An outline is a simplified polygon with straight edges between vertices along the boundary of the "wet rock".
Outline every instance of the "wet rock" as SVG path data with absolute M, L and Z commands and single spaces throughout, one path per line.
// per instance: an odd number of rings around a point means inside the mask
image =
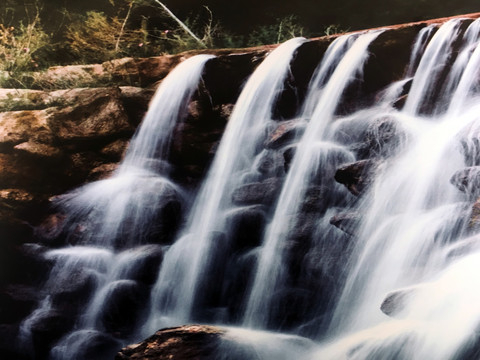
M 341 206 L 345 205 L 348 198 L 345 189 L 337 184 L 328 184 L 328 186 L 316 185 L 309 186 L 306 190 L 301 201 L 300 211 L 303 213 L 314 213 L 323 214 L 329 207 Z
M 48 243 L 52 243 L 57 240 L 62 233 L 65 225 L 66 215 L 61 213 L 55 213 L 47 216 L 39 225 L 35 227 L 35 233 L 37 237 L 47 242 Z
M 363 141 L 357 150 L 358 155 L 361 159 L 381 157 L 388 157 L 394 155 L 405 141 L 407 134 L 396 119 L 388 117 L 382 117 L 371 121 L 365 132 Z
M 476 202 L 472 205 L 471 212 L 469 218 L 469 222 L 468 226 L 470 230 L 475 231 L 477 231 L 480 227 L 480 198 L 475 201 Z
M 234 190 L 232 194 L 232 200 L 234 204 L 241 205 L 247 205 L 258 204 L 271 205 L 275 201 L 278 194 L 281 190 L 282 181 L 277 178 L 271 178 L 265 180 L 261 182 L 257 182 L 244 185 Z
M 122 346 L 122 342 L 109 335 L 96 330 L 80 330 L 72 333 L 63 338 L 51 351 L 51 358 L 62 359 L 81 360 L 104 359 L 112 359 L 121 347 Z
M 2 245 L 20 245 L 31 240 L 33 233 L 33 229 L 31 225 L 27 222 L 16 217 L 17 215 L 15 210 L 20 210 L 14 208 L 13 211 L 7 207 L 7 209 L 2 209 L 0 206 L 0 238 L 2 238 Z
M 472 124 L 461 131 L 458 137 L 460 148 L 464 156 L 465 161 L 466 165 L 471 166 L 480 166 L 480 129 L 477 124 Z
M 0 191 L 0 201 L 5 204 L 7 204 L 10 206 L 16 206 L 30 204 L 36 200 L 33 194 L 30 193 L 23 189 L 4 189 Z
M 30 286 L 22 285 L 10 285 L 0 291 L 0 324 L 11 324 L 18 323 L 29 314 L 33 311 L 39 299 L 39 294 L 38 289 Z
M 290 165 L 295 155 L 297 147 L 295 146 L 291 146 L 286 148 L 283 153 L 284 163 L 284 169 L 286 173 L 289 171 Z
M 480 195 L 480 166 L 473 166 L 457 171 L 449 181 L 461 191 L 471 196 L 476 196 Z
M 129 86 L 121 86 L 120 89 L 121 93 L 120 97 L 122 101 L 122 104 L 125 110 L 129 120 L 129 122 L 135 126 L 139 125 L 146 113 L 148 109 L 149 104 L 154 94 L 154 89 L 150 88 L 144 88 Z
M 302 134 L 305 129 L 306 123 L 300 119 L 301 120 L 292 120 L 280 122 L 278 126 L 273 131 L 269 136 L 265 143 L 265 147 L 273 149 L 278 149 L 289 144 L 293 140 L 298 136 Z
M 232 245 L 232 251 L 236 252 L 255 247 L 261 244 L 263 234 L 266 223 L 266 218 L 265 207 L 256 205 L 258 206 L 254 206 L 242 207 L 230 212 L 227 216 L 226 220 L 228 228 L 228 232 L 231 237 L 230 241 Z
M 98 281 L 96 272 L 86 269 L 78 268 L 74 270 L 66 271 L 59 274 L 57 270 L 54 282 L 48 281 L 44 290 L 44 291 L 52 297 L 52 301 L 54 305 L 59 305 L 69 303 L 73 308 L 81 306 L 85 304 L 93 290 L 95 289 Z
M 40 359 L 46 359 L 51 349 L 56 342 L 74 326 L 74 318 L 67 314 L 51 309 L 36 314 L 34 318 L 29 321 L 33 351 L 36 357 Z
M 476 250 L 480 249 L 480 236 L 474 234 L 474 236 L 464 239 L 453 244 L 446 248 L 446 259 L 455 259 L 469 254 Z
M 159 360 L 178 359 L 205 360 L 214 358 L 216 349 L 219 344 L 221 337 L 226 331 L 216 327 L 203 325 L 188 325 L 186 326 L 160 330 L 143 342 L 123 348 L 115 357 L 116 360 L 139 359 L 143 359 L 150 358 Z
M 285 174 L 284 165 L 285 161 L 281 152 L 275 151 L 269 151 L 267 150 L 260 154 L 257 161 L 257 170 L 266 177 L 270 177 L 281 176 Z
M 17 344 L 18 326 L 14 325 L 6 324 L 0 324 L 0 353 L 2 357 L 6 359 L 25 360 L 29 360 L 30 356 L 26 353 L 25 349 L 20 346 L 14 344 Z
M 100 320 L 107 332 L 116 336 L 125 337 L 132 333 L 137 324 L 142 320 L 142 315 L 147 306 L 149 295 L 148 288 L 140 285 L 136 282 L 132 280 L 119 280 L 110 284 L 106 293 L 102 311 L 101 310 Z
M 117 169 L 118 169 L 119 165 L 118 163 L 109 163 L 107 164 L 103 164 L 91 170 L 87 178 L 87 180 L 92 181 L 96 181 L 106 179 L 112 176 Z
M 377 161 L 370 160 L 362 160 L 352 163 L 347 164 L 342 166 L 336 171 L 335 176 L 335 180 L 340 183 L 346 186 L 349 191 L 353 194 L 357 196 L 361 194 L 366 188 L 370 184 L 373 173 L 378 165 Z
M 333 216 L 330 220 L 330 223 L 340 229 L 346 233 L 350 235 L 356 235 L 358 227 L 361 221 L 361 217 L 358 213 L 354 212 L 347 212 L 349 213 L 344 213 Z
M 29 141 L 35 141 L 41 143 L 49 142 L 52 138 L 52 135 L 48 125 L 48 114 L 46 110 L 32 111 L 22 111 L 0 112 L 0 150 L 4 151 L 18 144 Z
M 141 283 L 149 285 L 153 285 L 157 279 L 158 271 L 163 259 L 164 253 L 163 247 L 159 245 L 146 245 L 131 249 L 126 251 L 123 258 L 125 262 L 125 270 L 122 270 L 121 277 L 125 279 L 134 280 Z
M 389 316 L 394 317 L 398 316 L 404 309 L 412 295 L 418 290 L 415 286 L 411 288 L 407 288 L 394 291 L 386 295 L 386 296 L 382 303 L 380 308 L 382 312 Z

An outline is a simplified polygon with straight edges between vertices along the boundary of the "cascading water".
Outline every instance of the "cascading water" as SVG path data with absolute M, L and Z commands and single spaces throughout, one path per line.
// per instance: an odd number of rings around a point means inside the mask
M 469 359 L 478 358 L 477 328 L 480 322 L 478 279 L 480 241 L 472 227 L 475 211 L 470 216 L 472 199 L 478 197 L 480 146 L 479 98 L 480 20 L 452 19 L 440 27 L 431 24 L 421 29 L 403 67 L 405 77 L 366 95 L 354 92 L 368 79 L 369 51 L 389 30 L 350 34 L 334 39 L 305 82 L 305 98 L 295 89 L 286 95 L 298 72 L 297 57 L 312 44 L 297 37 L 274 49 L 250 76 L 238 98 L 212 162 L 187 215 L 181 188 L 169 180 L 168 152 L 172 144 L 171 132 L 184 118 L 210 56 L 201 55 L 182 62 L 163 82 L 118 171 L 109 179 L 91 184 L 59 198 L 58 205 L 67 215 L 63 234 L 69 246 L 47 251 L 44 257 L 53 265 L 38 307 L 20 326 L 20 339 L 24 347 L 34 347 L 33 333 L 36 326 L 62 306 L 73 310 L 75 322 L 67 324 L 70 331 L 51 349 L 50 359 L 110 358 L 113 351 L 128 342 L 141 339 L 161 327 L 182 325 L 188 322 L 207 322 L 226 326 L 225 339 L 218 346 L 218 359 L 240 359 L 250 355 L 256 359 Z M 294 108 L 284 119 L 278 110 L 284 96 L 295 96 Z M 357 172 L 347 180 L 343 174 L 353 167 Z
M 246 309 L 245 322 L 248 326 L 262 327 L 268 324 L 270 313 L 273 307 L 272 299 L 279 282 L 284 281 L 285 274 L 280 246 L 288 235 L 294 219 L 289 221 L 289 217 L 293 217 L 297 211 L 311 178 L 323 176 L 327 179 L 333 178 L 333 173 L 327 171 L 328 167 L 335 169 L 342 163 L 353 161 L 353 156 L 347 150 L 326 141 L 330 140 L 325 135 L 326 129 L 331 121 L 341 96 L 348 84 L 361 69 L 367 54 L 366 50 L 369 44 L 378 36 L 379 32 L 361 35 L 347 50 L 344 46 L 352 35 L 337 39 L 337 43 L 332 44 L 332 51 L 320 67 L 313 85 L 314 95 L 318 95 L 318 88 L 323 88 L 320 92 L 319 101 L 314 110 L 312 117 L 298 146 L 282 191 L 280 195 L 273 219 L 266 233 L 263 248 L 260 254 L 254 281 Z M 331 71 L 333 63 L 337 66 L 324 86 L 326 72 Z M 311 100 L 307 100 L 307 112 L 309 111 L 308 104 Z
M 440 39 L 448 39 L 449 44 L 458 37 L 458 23 L 451 22 L 444 25 L 437 33 L 441 38 L 430 41 L 413 80 L 423 86 L 413 87 L 403 112 L 393 114 L 409 133 L 407 149 L 377 173 L 374 184 L 358 208 L 366 212 L 359 231 L 359 241 L 349 276 L 334 315 L 329 334 L 322 349 L 314 353 L 311 358 L 350 359 L 418 359 L 433 358 L 438 359 L 471 358 L 467 348 L 475 344 L 474 332 L 479 320 L 477 311 L 470 302 L 478 301 L 478 283 L 470 277 L 475 268 L 476 253 L 453 262 L 445 253 L 445 247 L 463 237 L 466 227 L 461 215 L 466 201 L 465 195 L 455 190 L 450 183 L 451 176 L 466 166 L 464 155 L 459 151 L 458 138 L 477 131 L 478 110 L 473 83 L 477 83 L 477 78 L 472 72 L 478 68 L 475 50 L 467 62 L 461 52 L 453 68 L 454 76 L 461 75 L 455 88 L 450 84 L 441 98 L 452 98 L 446 114 L 421 117 L 416 113 L 421 102 L 429 101 L 429 94 L 424 90 L 435 86 L 435 82 L 425 83 L 425 71 L 431 67 L 421 63 L 432 63 L 431 52 L 437 53 Z M 477 22 L 473 22 L 465 35 L 464 51 L 472 52 L 472 44 L 478 46 Z M 387 319 L 378 311 L 381 304 L 383 311 L 399 319 Z M 439 114 L 434 107 L 431 114 Z M 469 38 L 469 33 L 477 33 Z M 444 107 L 441 101 L 437 106 Z
M 252 167 L 264 141 L 272 122 L 272 110 L 288 73 L 290 61 L 295 51 L 305 40 L 301 38 L 295 38 L 284 43 L 267 57 L 252 75 L 244 88 L 232 114 L 213 163 L 204 184 L 197 197 L 182 237 L 175 243 L 166 255 L 153 295 L 152 303 L 153 307 L 148 326 L 147 334 L 163 325 L 177 324 L 189 320 L 197 293 L 204 276 L 215 276 L 206 266 L 213 261 L 220 261 L 225 254 L 216 255 L 215 251 L 223 250 L 232 245 L 220 243 L 228 241 L 219 237 L 227 229 L 226 216 L 232 209 L 232 191 L 245 183 L 245 179 L 253 180 L 261 175 Z
M 120 339 L 127 339 L 142 316 L 140 309 L 130 309 L 137 319 L 128 324 L 109 324 L 109 311 L 105 306 L 115 306 L 115 296 L 125 291 L 131 299 L 146 297 L 150 280 L 144 278 L 144 268 L 161 261 L 163 251 L 161 245 L 144 245 L 154 236 L 160 242 L 173 235 L 164 233 L 167 227 L 174 228 L 181 208 L 181 189 L 168 179 L 168 169 L 167 158 L 174 126 L 186 116 L 188 105 L 199 83 L 205 64 L 213 56 L 199 55 L 183 62 L 163 81 L 152 100 L 150 108 L 132 141 L 124 160 L 111 178 L 90 184 L 62 197 L 57 204 L 67 215 L 65 230 L 68 240 L 73 246 L 47 252 L 45 257 L 55 262 L 45 287 L 47 293 L 56 293 L 55 289 L 68 286 L 69 282 L 75 283 L 79 281 L 93 293 L 93 297 L 79 299 L 88 305 L 78 304 L 81 308 L 75 331 L 53 348 L 51 356 L 55 359 L 72 359 L 79 355 L 80 349 L 106 329 L 117 334 Z M 42 312 L 35 312 L 22 324 L 20 338 L 23 344 L 29 344 L 31 323 L 42 320 L 38 316 L 55 310 L 55 306 L 47 297 L 42 303 Z

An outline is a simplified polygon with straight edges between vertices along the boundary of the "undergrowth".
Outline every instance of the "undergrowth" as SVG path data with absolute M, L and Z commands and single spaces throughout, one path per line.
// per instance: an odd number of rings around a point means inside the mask
M 102 63 L 111 60 L 124 57 L 144 57 L 178 53 L 184 51 L 202 48 L 230 48 L 280 43 L 294 37 L 311 35 L 306 28 L 301 25 L 296 17 L 292 15 L 278 19 L 274 24 L 257 26 L 249 35 L 241 36 L 228 32 L 215 19 L 213 14 L 208 7 L 204 7 L 204 13 L 181 21 L 160 0 L 108 0 L 117 10 L 116 16 L 110 16 L 98 11 L 88 11 L 82 14 L 69 12 L 63 9 L 60 25 L 54 32 L 46 33 L 42 25 L 40 0 L 33 0 L 35 6 L 27 12 L 29 16 L 13 24 L 11 19 L 14 18 L 11 7 L 9 12 L 0 12 L 0 88 L 38 88 L 92 86 L 91 79 L 78 78 L 70 80 L 63 80 L 66 84 L 50 84 L 43 79 L 41 72 L 54 65 Z M 325 34 L 329 35 L 340 30 L 337 25 L 332 25 L 325 28 Z M 108 84 L 108 78 L 98 80 L 100 86 L 104 82 Z

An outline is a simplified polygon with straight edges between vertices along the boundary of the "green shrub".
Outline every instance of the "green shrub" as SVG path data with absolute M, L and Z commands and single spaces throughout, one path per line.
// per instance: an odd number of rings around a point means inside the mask
M 20 86 L 24 86 L 24 82 L 27 81 L 26 72 L 30 72 L 36 70 L 42 65 L 38 63 L 36 55 L 42 48 L 48 44 L 49 39 L 46 33 L 40 28 L 38 15 L 32 22 L 26 25 L 20 23 L 17 27 L 0 24 L 0 71 L 2 74 L 1 79 L 9 81 L 13 85 Z
M 67 43 L 72 53 L 80 63 L 91 63 L 108 61 L 118 57 L 131 55 L 142 48 L 145 35 L 141 29 L 134 30 L 124 29 L 122 32 L 122 21 L 116 17 L 109 18 L 104 13 L 93 11 L 89 11 L 86 15 L 68 26 L 66 32 L 66 37 Z M 120 33 L 123 36 L 119 37 Z
M 253 30 L 251 34 L 248 37 L 246 46 L 256 46 L 270 44 L 281 43 L 292 38 L 302 36 L 308 36 L 307 30 L 299 24 L 295 15 L 290 15 L 277 20 L 275 24 L 261 26 Z

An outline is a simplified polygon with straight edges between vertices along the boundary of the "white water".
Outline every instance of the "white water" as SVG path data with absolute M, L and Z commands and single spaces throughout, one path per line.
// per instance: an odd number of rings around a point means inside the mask
M 475 141 L 480 133 L 478 71 L 480 67 L 479 21 L 475 21 L 463 35 L 462 20 L 451 20 L 432 36 L 434 25 L 423 29 L 414 44 L 410 64 L 405 64 L 406 78 L 385 89 L 377 104 L 342 117 L 336 113 L 346 87 L 354 81 L 360 81 L 363 65 L 368 59 L 368 46 L 379 37 L 380 31 L 339 37 L 327 50 L 310 83 L 307 97 L 298 117 L 305 133 L 278 151 L 264 148 L 265 141 L 280 122 L 272 119 L 275 104 L 290 74 L 290 65 L 304 39 L 293 39 L 274 50 L 252 75 L 242 91 L 207 176 L 175 244 L 167 246 L 150 244 L 148 228 L 164 198 L 181 197 L 181 190 L 168 179 L 167 155 L 173 126 L 181 121 L 209 55 L 185 61 L 163 83 L 119 171 L 110 179 L 84 187 L 60 201 L 75 223 L 69 238 L 76 245 L 46 252 L 46 257 L 55 263 L 45 289 L 49 293 L 20 327 L 23 344 L 30 347 L 32 325 L 55 308 L 52 299 L 60 287 L 74 274 L 93 283 L 94 291 L 74 329 L 52 349 L 52 359 L 85 359 L 78 352 L 99 339 L 119 345 L 145 337 L 160 328 L 204 319 L 220 324 L 239 324 L 248 328 L 228 328 L 217 359 L 227 358 L 240 348 L 263 360 L 290 359 L 468 359 L 468 347 L 474 345 L 480 320 L 479 238 L 465 233 L 470 197 L 456 189 L 449 181 L 455 172 L 475 163 L 474 153 L 469 164 L 462 151 L 478 151 Z M 244 185 L 268 180 L 280 172 L 261 173 L 257 168 L 264 157 L 281 155 L 296 147 L 280 193 L 271 210 L 261 207 L 268 222 L 262 246 L 233 251 L 228 216 L 257 205 L 237 206 L 232 199 L 234 191 Z M 338 166 L 355 160 L 355 144 L 375 123 L 388 119 L 403 133 L 386 150 L 374 155 L 379 163 L 369 188 L 357 200 L 332 179 Z M 108 301 L 121 289 L 133 292 L 152 291 L 138 308 L 130 308 L 121 315 L 135 314 L 136 323 L 131 328 L 112 331 L 101 319 L 109 314 Z M 346 236 L 328 222 L 331 217 L 342 211 L 355 211 L 361 216 L 348 246 L 341 243 Z M 291 268 L 291 249 L 300 244 L 296 234 L 308 220 L 312 222 L 305 253 L 296 274 Z M 163 260 L 157 280 L 149 278 L 147 286 L 139 286 L 137 279 L 151 257 L 157 266 Z M 244 291 L 235 292 L 240 309 L 225 302 L 225 292 L 236 280 L 233 269 L 242 275 Z M 302 205 L 311 189 L 330 194 L 315 200 L 320 211 L 305 214 Z M 390 318 L 381 311 L 382 301 L 398 291 L 401 295 Z M 413 82 L 403 111 L 393 108 L 411 77 Z M 328 305 L 298 301 L 303 290 L 306 297 L 322 298 Z M 334 286 L 321 289 L 314 277 L 328 276 Z M 291 335 L 258 331 L 266 328 L 290 331 Z M 378 128 L 373 137 L 382 145 L 381 132 Z M 209 295 L 221 300 L 204 305 Z M 430 110 L 422 106 L 437 99 Z M 305 303 L 318 309 L 301 308 Z M 307 335 L 319 343 L 296 335 Z M 343 284 L 341 294 L 333 294 Z M 322 272 L 307 273 L 320 267 Z M 344 269 L 349 274 L 344 282 Z
M 289 64 L 295 51 L 306 39 L 296 38 L 286 42 L 272 52 L 255 71 L 250 77 L 237 102 L 219 146 L 214 160 L 203 186 L 198 195 L 190 215 L 189 220 L 181 238 L 174 244 L 167 254 L 154 289 L 152 301 L 153 306 L 147 326 L 147 333 L 153 331 L 158 327 L 189 320 L 193 304 L 201 280 L 205 275 L 205 267 L 216 246 L 215 241 L 221 241 L 217 235 L 225 230 L 224 218 L 225 212 L 231 208 L 231 192 L 248 178 L 252 180 L 256 173 L 252 166 L 255 158 L 260 152 L 271 124 L 272 110 L 289 70 Z
M 460 19 L 453 19 L 444 24 L 434 35 L 423 55 L 417 69 L 407 101 L 404 107 L 405 114 L 413 115 L 417 114 L 420 109 L 421 101 L 426 101 L 433 100 L 432 96 L 440 76 L 452 53 L 452 45 L 458 35 L 459 30 L 462 22 Z
M 186 60 L 176 67 L 163 81 L 155 93 L 148 111 L 138 131 L 132 140 L 124 160 L 111 178 L 89 184 L 61 198 L 57 205 L 68 214 L 66 222 L 70 240 L 75 245 L 47 252 L 46 257 L 55 262 L 46 285 L 46 292 L 52 292 L 58 286 L 67 285 L 70 277 L 74 284 L 77 276 L 84 277 L 93 276 L 93 297 L 85 303 L 84 314 L 76 325 L 76 331 L 63 339 L 68 343 L 74 337 L 76 347 L 60 342 L 52 351 L 52 356 L 57 359 L 69 359 L 88 342 L 88 337 L 82 341 L 73 334 L 90 330 L 103 330 L 101 318 L 108 295 L 119 285 L 140 291 L 136 280 L 140 269 L 151 257 L 158 256 L 160 263 L 163 250 L 160 245 L 141 245 L 149 242 L 153 227 L 159 226 L 158 221 L 162 221 L 157 215 L 162 206 L 167 206 L 172 201 L 177 205 L 181 200 L 181 189 L 168 179 L 169 169 L 167 159 L 174 127 L 187 116 L 187 108 L 201 78 L 205 63 L 214 57 L 209 55 L 199 55 Z M 30 324 L 39 320 L 38 310 L 24 321 L 21 330 L 23 343 L 29 343 Z M 53 309 L 49 302 L 43 301 L 41 315 Z M 114 248 L 126 249 L 123 253 Z M 159 233 L 156 237 L 163 241 Z
M 335 70 L 321 92 L 318 103 L 303 136 L 298 145 L 291 167 L 280 195 L 273 219 L 267 230 L 259 258 L 254 281 L 247 304 L 244 323 L 250 327 L 263 327 L 268 324 L 272 303 L 272 297 L 279 283 L 286 277 L 282 262 L 282 250 L 280 246 L 288 235 L 289 229 L 294 223 L 294 219 L 289 221 L 289 217 L 293 216 L 297 212 L 310 178 L 315 175 L 316 169 L 325 170 L 321 167 L 332 166 L 337 167 L 342 163 L 353 161 L 353 156 L 337 145 L 323 142 L 329 138 L 325 136 L 326 129 L 332 120 L 341 96 L 347 86 L 354 78 L 355 74 L 361 72 L 362 66 L 367 56 L 366 48 L 378 36 L 380 32 L 362 34 L 347 50 L 344 45 L 349 42 L 349 35 L 339 39 L 332 46 L 332 52 L 328 53 L 317 74 L 317 83 L 313 84 L 314 92 L 313 96 L 318 95 L 318 88 L 322 87 L 327 74 L 336 63 Z M 336 163 L 330 165 L 326 160 L 330 152 L 337 152 Z M 330 179 L 334 174 L 320 174 Z M 307 100 L 307 111 L 309 111 L 308 104 L 314 100 Z
M 432 71 L 432 53 L 438 54 L 442 60 L 448 57 L 446 53 L 441 54 L 440 46 L 449 53 L 449 45 L 458 35 L 458 23 L 451 22 L 442 26 L 428 46 L 418 68 L 405 110 L 393 115 L 406 126 L 410 134 L 407 150 L 391 161 L 377 174 L 375 182 L 359 207 L 366 212 L 359 236 L 359 242 L 353 259 L 349 276 L 336 310 L 324 346 L 312 355 L 311 359 L 427 359 L 451 359 L 464 356 L 462 347 L 475 340 L 474 332 L 480 322 L 478 307 L 474 305 L 479 299 L 478 281 L 474 279 L 479 255 L 468 255 L 449 265 L 444 256 L 446 246 L 462 237 L 458 217 L 462 212 L 466 198 L 448 182 L 453 174 L 466 166 L 464 157 L 459 150 L 458 139 L 469 132 L 474 133 L 478 126 L 478 113 L 480 106 L 473 93 L 478 61 L 475 50 L 467 63 L 461 53 L 453 69 L 455 76 L 461 75 L 456 87 L 447 86 L 444 96 L 452 99 L 447 112 L 440 116 L 435 108 L 431 110 L 434 115 L 424 117 L 414 116 L 420 103 L 429 99 L 428 89 L 436 84 L 424 76 Z M 421 283 L 408 296 L 393 320 L 386 317 L 379 309 L 388 292 Z M 473 23 L 469 29 L 476 34 L 474 38 L 467 36 L 465 49 L 477 44 L 477 23 Z

